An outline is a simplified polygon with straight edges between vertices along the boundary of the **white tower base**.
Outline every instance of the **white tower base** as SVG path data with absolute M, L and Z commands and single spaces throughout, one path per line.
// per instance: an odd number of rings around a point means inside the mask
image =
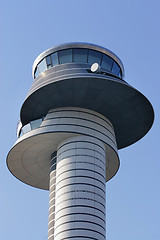
M 48 240 L 63 240 L 67 239 L 82 240 L 88 239 L 101 240 L 106 240 L 106 209 L 105 205 L 106 199 L 106 179 L 113 175 L 117 161 L 116 154 L 116 142 L 113 127 L 107 119 L 92 111 L 88 111 L 87 109 L 69 108 L 65 108 L 63 109 L 58 109 L 58 119 L 57 116 L 57 111 L 50 111 L 47 115 L 45 119 L 47 122 L 50 118 L 50 125 L 55 122 L 55 116 L 56 118 L 57 128 L 61 125 L 65 124 L 65 132 L 70 132 L 74 121 L 75 133 L 70 137 L 64 135 L 64 139 L 58 145 L 56 151 L 52 154 L 51 159 L 50 188 L 49 215 Z

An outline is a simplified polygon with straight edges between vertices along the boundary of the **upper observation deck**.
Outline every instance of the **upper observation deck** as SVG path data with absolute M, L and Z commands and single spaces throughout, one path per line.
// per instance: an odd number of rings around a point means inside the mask
M 33 69 L 32 73 L 34 79 L 38 77 L 38 75 L 39 75 L 48 69 L 49 69 L 58 65 L 69 63 L 82 63 L 86 64 L 91 65 L 94 63 L 98 63 L 101 68 L 105 71 L 121 78 L 125 77 L 124 76 L 124 68 L 122 63 L 118 57 L 113 53 L 107 49 L 101 47 L 96 45 L 84 43 L 73 43 L 69 44 L 64 44 L 50 49 L 45 51 L 37 57 L 33 65 Z
M 26 125 L 32 128 L 33 121 L 44 118 L 50 109 L 69 107 L 75 107 L 88 109 L 103 115 L 105 117 L 112 123 L 115 131 L 118 149 L 128 146 L 139 140 L 148 132 L 152 125 L 154 118 L 154 112 L 152 106 L 146 97 L 124 80 L 124 68 L 120 59 L 112 52 L 100 46 L 87 43 L 68 43 L 51 48 L 40 54 L 36 59 L 33 65 L 32 72 L 34 81 L 21 109 L 20 116 L 22 130 L 27 129 Z M 93 68 L 96 64 L 97 70 Z

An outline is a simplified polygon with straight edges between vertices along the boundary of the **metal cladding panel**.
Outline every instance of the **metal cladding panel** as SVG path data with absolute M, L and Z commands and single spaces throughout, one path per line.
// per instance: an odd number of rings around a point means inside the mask
M 75 136 L 82 135 L 102 141 L 104 144 L 107 152 L 106 167 L 101 160 L 105 157 L 101 147 L 98 147 L 98 151 L 94 153 L 93 149 L 88 149 L 88 142 L 85 143 L 85 148 L 83 148 L 83 153 L 86 158 L 86 168 L 90 169 L 92 165 L 88 165 L 93 155 L 96 160 L 95 165 L 97 169 L 93 174 L 102 178 L 101 171 L 106 172 L 106 182 L 115 175 L 119 167 L 119 160 L 117 152 L 117 148 L 114 130 L 112 124 L 103 116 L 91 110 L 69 107 L 71 108 L 61 108 L 50 110 L 39 126 L 35 129 L 31 130 L 20 137 L 15 144 L 8 155 L 7 162 L 9 169 L 17 178 L 26 183 L 33 186 L 44 189 L 48 189 L 49 182 L 50 162 L 51 155 L 53 157 L 53 152 L 57 151 L 58 144 L 64 139 Z M 55 169 L 54 160 L 50 170 L 53 170 L 50 184 L 54 186 L 55 180 Z M 77 164 L 81 163 L 81 155 L 76 155 Z M 73 169 L 75 166 L 68 163 L 66 170 Z M 64 152 L 63 154 L 59 148 L 59 159 L 63 158 Z M 103 190 L 103 187 L 100 181 L 97 181 L 97 185 Z M 81 181 L 83 177 L 83 174 L 77 181 Z M 59 172 L 63 171 L 63 163 Z M 67 152 L 67 145 L 63 147 Z M 87 181 L 91 181 L 91 186 L 93 181 L 91 178 Z M 74 178 L 69 180 L 74 183 Z M 74 154 L 74 150 L 69 151 Z M 90 174 L 89 170 L 86 174 Z M 77 148 L 77 154 L 79 151 Z M 79 143 L 80 145 L 84 143 Z M 74 149 L 74 144 L 72 144 Z
M 105 211 L 106 213 L 105 204 L 105 198 L 106 194 L 105 183 L 105 173 L 102 168 L 100 174 L 95 175 L 95 170 L 88 171 L 88 167 L 84 162 L 88 162 L 93 165 L 96 170 L 97 168 L 97 158 L 93 152 L 99 154 L 99 150 L 101 147 L 101 152 L 103 152 L 103 156 L 100 160 L 103 164 L 104 168 L 106 163 L 105 156 L 105 147 L 103 143 L 97 139 L 85 136 L 79 136 L 75 137 L 69 138 L 63 141 L 58 145 L 57 152 L 56 185 L 55 212 L 54 239 L 57 240 L 58 239 L 72 237 L 74 233 L 74 237 L 76 240 L 79 236 L 81 237 L 96 236 L 100 239 L 105 239 L 106 232 L 105 221 Z M 78 155 L 83 163 L 83 167 L 80 169 L 78 164 L 79 160 L 77 157 Z M 70 169 L 67 167 L 69 163 L 75 167 Z M 85 188 L 85 186 L 92 186 L 92 190 L 89 188 Z M 49 239 L 51 235 L 51 231 L 49 231 Z M 85 149 L 88 149 L 88 152 L 84 152 Z M 72 186 L 76 187 L 73 190 Z M 86 147 L 86 142 L 88 143 Z M 96 191 L 99 189 L 101 191 Z M 63 191 L 59 190 L 63 189 Z
M 118 148 L 119 149 L 130 145 L 142 138 L 147 133 L 151 127 L 153 122 L 154 116 L 153 108 L 147 99 L 139 92 L 124 81 L 118 79 L 113 77 L 100 74 L 94 74 L 88 73 L 82 74 L 80 71 L 79 74 L 64 75 L 57 78 L 46 76 L 36 82 L 34 82 L 30 92 L 21 109 L 21 120 L 23 124 L 25 124 L 31 121 L 46 115 L 48 110 L 59 107 L 80 107 L 90 109 L 103 115 L 111 121 L 114 127 L 115 131 Z

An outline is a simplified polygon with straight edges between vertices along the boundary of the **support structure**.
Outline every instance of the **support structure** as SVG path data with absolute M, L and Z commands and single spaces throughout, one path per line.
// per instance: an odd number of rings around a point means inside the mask
M 57 157 L 56 189 L 55 210 L 55 239 L 60 239 L 73 237 L 77 238 L 78 237 L 85 238 L 89 236 L 93 239 L 105 239 L 105 190 L 105 180 L 106 178 L 104 168 L 105 170 L 105 148 L 103 143 L 95 138 L 83 136 L 78 136 L 76 137 L 72 137 L 65 140 L 58 146 Z
M 64 126 L 67 132 L 74 132 L 71 137 L 64 138 L 58 145 L 56 151 L 52 154 L 51 159 L 50 187 L 49 216 L 48 239 L 56 238 L 53 239 L 60 239 L 74 237 L 85 237 L 90 236 L 94 239 L 105 239 L 105 193 L 106 171 L 106 165 L 108 171 L 107 176 L 111 176 L 117 171 L 119 164 L 115 136 L 112 124 L 108 120 L 98 113 L 86 109 L 74 108 L 65 108 L 61 109 L 56 109 L 49 112 L 44 120 L 47 122 L 50 118 L 50 125 L 55 126 L 55 118 L 58 127 Z M 113 159 L 112 166 L 109 166 L 109 157 L 107 158 L 108 154 Z
M 7 157 L 7 165 L 12 174 L 20 180 L 32 186 L 43 189 L 49 190 L 49 209 L 48 240 L 84 240 L 88 239 L 97 240 L 106 240 L 106 187 L 105 183 L 109 180 L 117 173 L 119 166 L 118 150 L 132 144 L 140 139 L 148 132 L 152 125 L 154 117 L 154 113 L 150 102 L 139 92 L 124 81 L 124 70 L 123 65 L 119 58 L 110 51 L 99 46 L 85 43 L 72 43 L 59 46 L 48 50 L 38 56 L 33 65 L 33 75 L 34 81 L 29 93 L 22 106 L 20 116 L 21 120 L 17 129 L 17 135 L 18 139 L 9 153 Z

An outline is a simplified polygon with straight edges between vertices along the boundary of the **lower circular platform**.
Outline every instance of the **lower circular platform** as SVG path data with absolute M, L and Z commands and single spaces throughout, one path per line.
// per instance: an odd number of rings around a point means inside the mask
M 77 136 L 81 135 L 86 136 L 92 140 L 96 139 L 104 144 L 106 151 L 106 181 L 110 180 L 114 176 L 118 170 L 119 166 L 119 159 L 117 151 L 117 148 L 114 131 L 112 124 L 105 118 L 101 115 L 97 113 L 90 110 L 79 108 L 62 108 L 51 110 L 46 116 L 41 124 L 41 126 L 36 129 L 30 131 L 19 138 L 13 147 L 10 151 L 7 157 L 7 164 L 9 169 L 14 176 L 23 182 L 27 184 L 38 188 L 47 190 L 49 189 L 50 167 L 51 156 L 54 151 L 57 151 L 58 144 L 60 144 L 64 140 L 68 138 Z

